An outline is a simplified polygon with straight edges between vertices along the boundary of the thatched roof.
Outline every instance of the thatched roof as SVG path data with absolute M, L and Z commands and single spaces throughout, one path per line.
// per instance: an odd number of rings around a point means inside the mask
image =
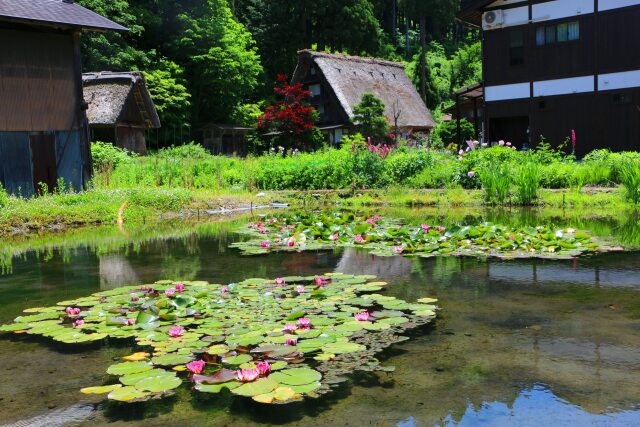
M 89 104 L 87 115 L 90 125 L 97 125 L 110 126 L 118 124 L 135 122 L 148 128 L 159 128 L 161 124 L 156 108 L 146 87 L 142 73 L 136 72 L 122 73 L 104 72 L 83 74 L 83 83 L 84 99 Z
M 294 75 L 293 82 L 301 81 L 309 68 L 310 62 L 314 62 L 334 92 L 340 104 L 349 118 L 353 119 L 353 107 L 361 102 L 362 95 L 367 92 L 372 93 L 384 102 L 386 108 L 384 113 L 393 121 L 394 111 L 400 111 L 400 116 L 398 122 L 400 128 L 410 128 L 416 130 L 434 128 L 435 124 L 433 117 L 405 72 L 403 64 L 374 58 L 368 58 L 304 50 L 299 52 L 299 62 Z

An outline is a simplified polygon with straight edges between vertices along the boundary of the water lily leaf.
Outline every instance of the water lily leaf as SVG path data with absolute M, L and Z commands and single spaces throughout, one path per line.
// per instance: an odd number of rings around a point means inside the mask
M 225 369 L 221 369 L 221 370 L 212 375 L 199 375 L 197 374 L 192 377 L 193 381 L 197 383 L 208 384 L 219 384 L 229 382 L 235 380 L 237 377 L 237 372 L 234 370 Z
M 107 373 L 113 375 L 127 375 L 150 370 L 154 367 L 150 363 L 142 361 L 136 362 L 125 362 L 112 365 L 107 369 Z
M 147 391 L 155 393 L 162 392 L 177 388 L 182 384 L 182 380 L 176 377 L 175 374 L 171 374 L 171 376 L 165 375 L 160 375 L 143 379 L 135 384 L 135 388 L 141 391 Z
M 337 342 L 333 343 L 329 343 L 323 346 L 322 350 L 326 353 L 340 354 L 357 352 L 365 350 L 366 348 L 365 346 L 360 344 L 348 342 Z
M 248 354 L 240 354 L 240 355 L 225 357 L 222 360 L 223 363 L 231 365 L 239 365 L 250 361 L 253 360 L 252 356 Z
M 146 359 L 150 357 L 150 354 L 145 352 L 138 352 L 127 356 L 122 357 L 123 360 L 128 361 L 141 361 Z
M 153 369 L 131 374 L 125 375 L 120 377 L 119 380 L 121 383 L 127 386 L 133 386 L 138 382 L 144 379 L 164 375 L 171 376 L 175 375 L 173 373 L 166 371 L 162 369 Z
M 290 387 L 294 392 L 302 394 L 303 393 L 309 393 L 321 387 L 321 383 L 319 382 L 311 382 L 313 383 L 298 385 L 290 385 Z
M 232 393 L 243 396 L 250 397 L 269 393 L 274 390 L 278 387 L 278 382 L 271 378 L 274 374 L 267 378 L 261 378 L 254 382 L 245 383 L 239 387 L 232 389 Z
M 219 345 L 214 345 L 208 348 L 207 353 L 212 355 L 216 355 L 225 354 L 229 352 L 229 347 L 223 344 L 217 344 Z
M 186 364 L 194 358 L 190 355 L 168 354 L 168 355 L 159 356 L 155 357 L 151 360 L 154 365 L 159 365 L 170 366 Z
M 110 392 L 108 396 L 109 399 L 114 400 L 126 402 L 147 397 L 150 394 L 130 386 L 126 387 L 118 388 Z
M 15 323 L 13 324 L 9 324 L 0 326 L 0 331 L 5 332 L 12 332 L 20 330 L 25 330 L 30 328 L 30 327 L 28 323 Z
M 235 380 L 234 381 L 226 382 L 218 384 L 203 384 L 205 383 L 196 384 L 195 388 L 199 391 L 203 392 L 212 393 L 218 393 L 225 389 L 232 390 L 241 386 L 243 384 Z
M 80 389 L 81 393 L 86 394 L 105 394 L 122 387 L 122 385 L 120 384 L 112 384 L 114 385 L 97 386 L 91 387 L 87 387 Z
M 291 369 L 287 369 L 273 373 L 268 377 L 281 384 L 290 385 L 301 385 L 319 381 L 322 377 L 321 373 L 309 368 L 293 368 Z

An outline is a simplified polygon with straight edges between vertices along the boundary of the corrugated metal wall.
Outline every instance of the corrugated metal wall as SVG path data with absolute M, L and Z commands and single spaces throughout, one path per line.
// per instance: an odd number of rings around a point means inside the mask
M 0 131 L 67 131 L 80 128 L 77 118 L 78 104 L 75 83 L 73 34 L 43 33 L 0 28 L 0 103 Z
M 0 132 L 0 177 L 7 192 L 11 194 L 19 196 L 30 197 L 34 194 L 32 165 L 31 158 L 31 151 L 29 141 L 29 134 L 25 132 Z

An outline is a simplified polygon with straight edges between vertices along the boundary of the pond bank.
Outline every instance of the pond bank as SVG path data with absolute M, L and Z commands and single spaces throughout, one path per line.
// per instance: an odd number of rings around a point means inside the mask
M 56 231 L 72 229 L 84 226 L 114 224 L 118 219 L 118 213 L 123 204 L 128 202 L 121 216 L 125 224 L 159 223 L 170 218 L 197 218 L 208 213 L 227 213 L 234 209 L 278 203 L 290 204 L 295 208 L 305 209 L 311 206 L 334 205 L 343 208 L 382 207 L 485 208 L 482 190 L 465 190 L 460 188 L 433 190 L 415 190 L 407 188 L 395 188 L 358 191 L 334 190 L 306 191 L 272 191 L 260 193 L 252 193 L 241 190 L 230 192 L 156 188 L 109 190 L 89 190 L 82 193 L 49 195 L 29 200 L 10 198 L 8 204 L 0 212 L 0 237 L 34 234 L 46 231 Z M 571 208 L 631 209 L 635 206 L 624 201 L 619 188 L 591 187 L 580 190 L 541 190 L 538 207 Z

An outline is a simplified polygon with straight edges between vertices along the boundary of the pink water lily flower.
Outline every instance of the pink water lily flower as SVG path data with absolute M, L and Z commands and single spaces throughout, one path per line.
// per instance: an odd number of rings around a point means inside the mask
M 311 325 L 311 320 L 307 318 L 301 318 L 297 320 L 298 328 L 300 330 L 306 330 L 310 329 Z
M 263 223 L 261 222 L 257 222 L 256 225 L 258 227 L 263 227 Z
M 287 244 L 290 248 L 291 247 L 295 246 L 295 240 L 292 238 L 290 238 L 289 240 L 288 238 Z
M 356 321 L 369 321 L 371 318 L 372 317 L 369 312 L 365 311 L 364 312 L 360 312 L 355 314 L 354 317 Z
M 331 237 L 330 235 L 330 240 L 335 241 L 336 241 L 340 238 L 339 237 L 338 233 L 334 233 Z
M 139 297 L 134 295 L 134 297 L 133 295 L 131 299 L 132 301 L 133 302 L 137 302 L 139 301 Z
M 421 228 L 424 233 L 428 233 L 431 227 L 430 226 L 426 224 L 422 224 L 421 227 Z
M 515 240 L 515 236 L 513 235 L 509 235 L 508 238 L 510 240 Z
M 319 287 L 323 287 L 327 286 L 330 282 L 330 281 L 321 276 L 318 276 L 314 278 L 315 285 Z
M 230 292 L 229 288 L 225 286 L 225 287 L 222 288 L 221 291 L 222 294 L 225 294 Z
M 274 239 L 275 243 L 280 244 L 282 240 L 280 240 L 282 239 L 278 237 Z
M 271 371 L 271 366 L 269 362 L 264 361 L 256 364 L 256 368 L 261 376 L 268 376 Z
M 175 289 L 177 292 L 183 292 L 185 288 L 185 285 L 181 283 L 177 283 L 179 284 L 176 284 Z
M 298 339 L 296 338 L 287 338 L 285 343 L 286 343 L 287 346 L 296 346 L 298 341 Z
M 268 228 L 262 227 L 259 228 L 259 233 L 262 234 L 266 234 L 268 230 L 266 229 Z
M 65 311 L 68 315 L 73 316 L 77 316 L 82 311 L 78 308 L 66 307 Z
M 275 283 L 280 286 L 286 285 L 285 284 L 285 279 L 281 277 L 275 279 Z
M 259 377 L 260 373 L 257 369 L 242 369 L 237 371 L 236 375 L 238 380 L 242 382 L 250 382 L 254 381 Z
M 446 230 L 446 227 L 442 226 L 437 226 L 436 228 L 438 232 L 442 233 L 443 232 Z
M 251 229 L 252 228 L 254 228 L 254 224 L 252 223 L 250 223 L 246 226 Z
M 272 224 L 276 222 L 276 219 L 274 218 L 270 218 L 268 221 L 269 224 Z
M 373 218 L 375 221 L 380 221 L 381 219 L 382 218 L 378 215 L 374 215 Z
M 270 242 L 268 241 L 265 241 L 261 242 L 261 247 L 264 248 L 269 248 L 270 246 Z
M 296 289 L 298 293 L 304 293 L 305 291 L 305 287 L 301 285 L 298 285 Z
M 293 323 L 287 323 L 289 324 L 285 324 L 283 328 L 284 331 L 288 331 L 292 332 L 296 330 L 297 329 L 297 325 Z
M 286 227 L 290 230 L 294 230 L 295 228 L 295 226 L 293 225 L 289 225 Z
M 130 326 L 135 325 L 136 321 L 136 319 L 130 318 L 126 319 L 125 319 L 123 323 L 127 326 Z
M 393 252 L 397 254 L 401 254 L 402 253 L 404 249 L 403 246 L 394 246 L 393 248 Z
M 169 331 L 169 336 L 174 337 L 174 338 L 179 337 L 183 335 L 185 331 L 183 327 L 181 326 L 173 326 L 175 327 L 171 327 Z
M 76 327 L 81 326 L 85 323 L 84 320 L 80 319 L 76 319 L 78 320 L 74 321 L 73 326 Z
M 195 361 L 189 362 L 186 366 L 186 367 L 191 373 L 196 374 L 200 374 L 202 373 L 204 369 L 206 364 L 203 360 L 197 360 Z
M 176 290 L 172 288 L 168 288 L 170 289 L 166 289 L 164 293 L 169 296 L 174 295 L 176 292 Z
M 359 234 L 355 236 L 355 241 L 360 244 L 365 242 L 365 240 L 362 235 Z

